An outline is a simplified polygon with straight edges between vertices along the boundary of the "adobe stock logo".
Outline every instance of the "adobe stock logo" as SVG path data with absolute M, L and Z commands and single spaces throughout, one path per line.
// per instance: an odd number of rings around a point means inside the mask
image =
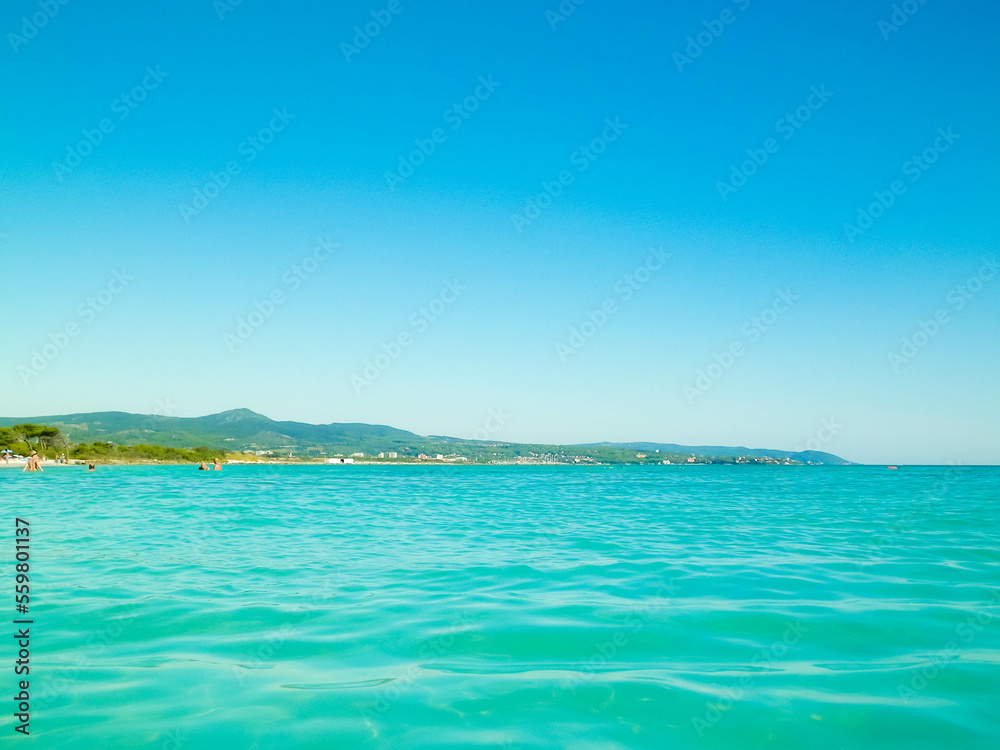
M 426 332 L 432 323 L 440 318 L 467 288 L 456 279 L 445 282 L 439 294 L 426 305 L 421 307 L 409 317 L 408 321 L 415 334 L 403 329 L 391 341 L 381 343 L 381 353 L 369 358 L 365 359 L 363 369 L 360 375 L 353 375 L 349 379 L 355 394 L 359 395 L 372 386 L 391 365 L 401 357 L 404 351 L 415 343 L 417 336 Z
M 74 145 L 67 145 L 65 160 L 53 160 L 52 167 L 56 178 L 60 182 L 98 148 L 105 141 L 105 136 L 114 132 L 117 124 L 109 117 L 104 117 L 97 123 L 97 127 L 91 130 L 84 129 L 80 132 L 83 138 Z M 146 66 L 144 76 L 130 91 L 123 93 L 110 103 L 110 113 L 118 115 L 118 121 L 125 121 L 170 74 L 161 70 L 161 66 L 157 63 L 156 67 Z
M 29 363 L 19 365 L 18 372 L 26 386 L 43 371 L 70 345 L 71 341 L 83 333 L 86 327 L 97 319 L 98 315 L 110 306 L 118 295 L 124 291 L 135 278 L 123 271 L 112 271 L 112 277 L 104 288 L 78 305 L 75 312 L 80 321 L 70 320 L 60 330 L 49 334 L 47 343 L 32 352 L 32 356 Z
M 485 441 L 489 439 L 492 434 L 500 430 L 510 420 L 511 415 L 505 412 L 501 406 L 496 409 L 488 409 L 489 415 L 482 426 L 476 429 L 472 434 L 472 439 L 479 441 Z
M 385 177 L 389 187 L 393 192 L 435 153 L 438 147 L 448 140 L 449 134 L 441 127 L 434 127 L 427 138 L 418 138 L 413 141 L 416 148 L 406 155 L 398 154 L 398 165 L 394 171 L 385 171 Z M 450 125 L 452 132 L 457 131 L 502 84 L 493 79 L 493 75 L 489 73 L 488 77 L 479 76 L 476 87 L 472 93 L 467 96 L 460 102 L 456 102 L 443 113 L 442 118 L 443 122 Z
M 749 345 L 756 343 L 762 336 L 776 324 L 781 316 L 789 311 L 799 297 L 788 289 L 778 292 L 771 304 L 741 327 L 740 332 L 746 339 L 746 343 L 739 339 L 734 339 L 724 351 L 714 353 L 712 363 L 697 371 L 693 385 L 684 383 L 682 390 L 689 404 L 693 403 L 710 389 L 747 353 Z
M 234 159 L 228 162 L 220 175 L 210 170 L 209 175 L 210 179 L 192 190 L 192 198 L 190 203 L 182 203 L 177 207 L 186 224 L 190 224 L 193 218 L 201 214 L 222 192 L 242 170 L 240 163 Z M 264 126 L 241 142 L 237 148 L 237 153 L 244 157 L 246 163 L 251 163 L 275 140 L 276 135 L 284 131 L 297 116 L 288 112 L 287 106 L 280 109 L 275 107 L 268 125 Z
M 917 357 L 930 343 L 953 320 L 947 308 L 941 307 L 929 319 L 918 321 L 918 330 L 903 338 L 899 350 L 887 352 L 887 359 L 894 373 L 898 374 L 904 366 Z M 952 288 L 945 297 L 954 314 L 961 311 L 985 286 L 988 282 L 992 281 L 1000 270 L 1000 261 L 995 257 L 991 259 L 984 259 L 979 269 L 963 283 Z
M 631 299 L 634 294 L 650 281 L 654 273 L 661 269 L 673 254 L 664 252 L 662 245 L 658 247 L 651 247 L 645 261 L 616 282 L 613 288 L 616 297 L 608 296 L 597 308 L 586 311 L 586 319 L 569 329 L 569 335 L 565 343 L 561 341 L 556 341 L 555 350 L 561 362 L 565 363 L 572 356 L 578 352 L 609 322 L 610 316 L 614 315 L 621 309 L 620 305 Z
M 724 32 L 728 26 L 737 20 L 737 15 L 730 9 L 726 8 L 722 10 L 717 19 L 705 20 L 701 23 L 704 29 L 695 35 L 686 37 L 687 44 L 684 50 L 684 54 L 675 51 L 671 57 L 677 68 L 679 73 L 683 73 L 685 67 L 692 64 L 694 60 L 700 57 L 706 49 L 714 43 Z M 731 0 L 742 11 L 746 11 L 750 5 L 750 0 Z
M 281 279 L 283 286 L 276 287 L 262 300 L 255 300 L 253 304 L 254 309 L 246 315 L 238 318 L 233 332 L 226 331 L 223 338 L 229 353 L 234 354 L 236 349 L 248 341 L 277 311 L 288 300 L 288 294 L 296 292 L 340 246 L 328 237 L 318 239 L 313 251 L 283 273 Z
M 886 191 L 875 190 L 872 194 L 875 200 L 866 206 L 859 206 L 857 210 L 857 219 L 852 223 L 848 222 L 843 225 L 847 240 L 852 243 L 874 225 L 896 202 L 897 198 L 903 196 L 909 188 L 902 180 L 896 179 L 890 183 Z M 901 169 L 902 173 L 910 178 L 910 183 L 916 183 L 962 136 L 953 132 L 952 127 L 937 128 L 937 136 L 932 144 L 903 163 Z
M 877 25 L 885 41 L 888 41 L 890 34 L 899 31 L 901 27 L 907 23 L 911 17 L 917 13 L 928 0 L 905 0 L 900 4 L 892 4 L 892 13 L 888 21 L 880 19 Z
M 729 195 L 734 194 L 768 162 L 769 158 L 780 150 L 781 145 L 775 137 L 767 137 L 759 148 L 747 148 L 746 153 L 749 158 L 743 161 L 738 165 L 732 163 L 730 176 L 724 181 L 716 181 L 716 187 L 723 201 L 728 201 Z M 810 120 L 813 114 L 821 109 L 833 95 L 824 84 L 819 87 L 812 86 L 809 95 L 802 104 L 792 111 L 787 113 L 775 123 L 775 132 L 787 141 L 794 137 L 799 129 Z
M 531 224 L 563 194 L 565 188 L 573 184 L 577 176 L 565 168 L 550 182 L 544 180 L 540 183 L 543 191 L 527 201 L 523 209 L 513 213 L 511 217 L 514 226 L 518 233 L 522 232 L 524 227 Z M 605 117 L 605 126 L 600 135 L 594 138 L 587 144 L 574 151 L 569 158 L 570 165 L 575 166 L 578 174 L 584 173 L 603 154 L 607 151 L 609 144 L 617 140 L 630 126 L 622 122 L 619 115 L 613 119 Z
M 35 12 L 30 18 L 26 16 L 22 17 L 22 26 L 19 35 L 11 31 L 7 36 L 14 53 L 18 53 L 21 47 L 37 36 L 40 29 L 46 26 L 59 12 L 62 6 L 67 5 L 70 0 L 41 0 L 37 3 L 40 10 Z
M 576 9 L 587 0 L 562 0 L 554 11 L 550 9 L 546 11 L 545 15 L 551 30 L 555 31 L 559 24 L 567 21 L 569 17 L 575 13 Z
M 391 0 L 384 9 L 370 11 L 371 20 L 366 22 L 363 26 L 354 26 L 353 44 L 344 42 L 340 44 L 340 49 L 345 58 L 346 62 L 351 63 L 353 57 L 358 55 L 369 46 L 374 38 L 380 35 L 382 31 L 392 23 L 394 17 L 402 13 L 404 9 L 401 0 Z

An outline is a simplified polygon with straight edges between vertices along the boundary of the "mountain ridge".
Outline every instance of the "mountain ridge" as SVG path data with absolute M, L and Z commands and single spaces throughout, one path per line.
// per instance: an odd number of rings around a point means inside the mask
M 727 458 L 748 457 L 848 466 L 850 462 L 833 454 L 817 451 L 788 451 L 720 446 L 685 446 L 677 444 L 644 442 L 614 443 L 608 442 L 559 446 L 421 435 L 389 426 L 363 423 L 339 423 L 315 424 L 292 421 L 276 421 L 244 407 L 199 417 L 180 417 L 136 414 L 119 411 L 91 412 L 18 418 L 0 417 L 0 428 L 25 423 L 44 424 L 57 427 L 71 440 L 78 443 L 111 442 L 122 445 L 153 444 L 186 449 L 202 446 L 230 451 L 289 451 L 311 455 L 326 455 L 335 451 L 343 453 L 362 452 L 369 455 L 394 451 L 407 455 L 421 453 L 477 454 L 523 456 L 547 455 L 556 449 L 611 456 L 620 462 L 643 451 L 659 455 L 643 456 L 643 460 L 684 460 L 688 455 L 703 458 Z
M 805 463 L 818 463 L 834 465 L 852 465 L 853 463 L 831 453 L 813 450 L 787 451 L 772 449 L 753 449 L 742 446 L 735 447 L 719 446 L 690 446 L 668 443 L 638 442 L 620 443 L 603 442 L 599 443 L 582 444 L 578 447 L 611 447 L 642 451 L 661 451 L 661 452 L 724 457 L 743 457 L 741 456 L 787 458 Z

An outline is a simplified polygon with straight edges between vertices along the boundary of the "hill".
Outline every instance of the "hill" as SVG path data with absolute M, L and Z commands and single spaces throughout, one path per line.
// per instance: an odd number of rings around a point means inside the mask
M 584 448 L 603 447 L 611 447 L 637 451 L 659 451 L 663 453 L 687 454 L 701 456 L 734 457 L 768 457 L 788 459 L 802 463 L 833 465 L 853 465 L 851 462 L 832 454 L 820 451 L 787 451 L 768 449 L 751 449 L 744 447 L 706 446 L 687 446 L 675 444 L 665 444 L 644 442 L 624 443 L 604 443 L 580 445 Z
M 395 451 L 402 457 L 416 457 L 421 454 L 459 456 L 475 461 L 517 461 L 531 463 L 633 463 L 685 462 L 694 454 L 700 462 L 733 463 L 737 457 L 752 457 L 755 462 L 772 463 L 789 461 L 844 465 L 850 462 L 827 453 L 809 451 L 800 453 L 783 451 L 712 446 L 692 447 L 669 444 L 641 443 L 602 443 L 583 446 L 563 446 L 468 440 L 457 438 L 434 436 L 427 437 L 388 426 L 357 423 L 334 423 L 318 425 L 291 421 L 276 421 L 247 409 L 238 409 L 202 417 L 172 417 L 114 412 L 83 413 L 22 418 L 0 418 L 0 428 L 29 423 L 55 426 L 74 443 L 111 442 L 121 446 L 154 445 L 186 450 L 203 447 L 233 452 L 258 451 L 314 457 L 363 453 L 369 456 Z
M 349 423 L 318 425 L 296 422 L 278 422 L 247 409 L 238 409 L 201 417 L 187 418 L 112 412 L 83 413 L 26 418 L 0 418 L 0 427 L 10 427 L 24 422 L 56 426 L 73 442 L 109 441 L 121 445 L 152 444 L 184 449 L 202 446 L 230 450 L 265 450 L 288 449 L 299 453 L 313 447 L 340 447 L 356 451 L 391 450 L 395 446 L 421 439 L 415 434 L 385 426 Z

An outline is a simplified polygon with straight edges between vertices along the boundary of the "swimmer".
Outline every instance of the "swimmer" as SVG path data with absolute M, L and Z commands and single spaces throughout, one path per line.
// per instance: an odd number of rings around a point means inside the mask
M 44 470 L 41 467 L 41 460 L 36 451 L 32 451 L 22 471 L 39 472 Z
M 209 470 L 205 462 L 201 462 L 198 468 L 198 470 L 202 471 L 206 471 Z
M 222 470 L 222 466 L 221 462 L 219 458 L 215 458 L 214 461 L 213 470 L 216 471 L 220 471 Z

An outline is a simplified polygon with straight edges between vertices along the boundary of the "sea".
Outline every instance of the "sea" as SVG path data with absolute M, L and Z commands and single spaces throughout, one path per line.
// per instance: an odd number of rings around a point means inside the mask
M 0 651 L 2 747 L 206 749 L 339 748 L 803 749 L 807 750 L 1000 748 L 1000 467 L 608 466 L 331 466 L 227 465 L 222 472 L 200 472 L 193 466 L 50 468 L 40 475 L 0 469 L 0 524 L 4 524 L 0 614 L 8 622 Z

